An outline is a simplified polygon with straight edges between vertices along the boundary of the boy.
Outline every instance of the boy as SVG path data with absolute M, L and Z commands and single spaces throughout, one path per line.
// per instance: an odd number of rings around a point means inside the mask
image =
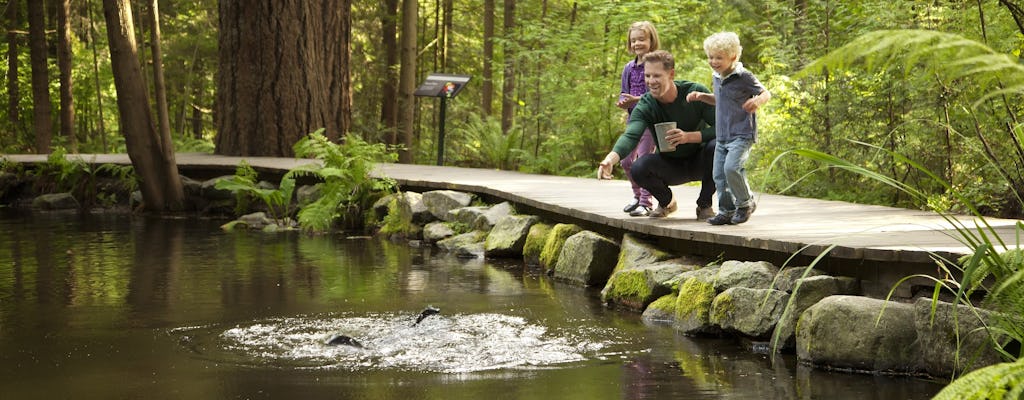
M 692 92 L 687 95 L 686 101 L 699 101 L 716 106 L 716 121 L 715 125 L 717 142 L 713 165 L 713 176 L 719 200 L 719 213 L 706 221 L 713 225 L 740 224 L 747 221 L 756 208 L 746 176 L 745 165 L 752 146 L 756 140 L 757 128 L 755 112 L 771 98 L 771 94 L 752 73 L 745 69 L 739 59 L 742 50 L 737 33 L 723 32 L 712 35 L 705 40 L 704 45 L 709 64 L 713 70 L 713 94 Z

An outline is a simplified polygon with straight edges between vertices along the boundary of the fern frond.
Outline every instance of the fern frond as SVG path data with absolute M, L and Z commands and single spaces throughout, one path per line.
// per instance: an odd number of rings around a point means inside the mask
M 1024 393 L 1024 359 L 1011 363 L 1002 363 L 979 369 L 962 376 L 951 383 L 936 395 L 932 400 L 1003 399 L 1020 399 Z

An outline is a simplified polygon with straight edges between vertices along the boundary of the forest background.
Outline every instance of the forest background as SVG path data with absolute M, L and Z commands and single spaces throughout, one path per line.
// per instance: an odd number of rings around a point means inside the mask
M 1021 0 L 905 1 L 877 0 L 847 1 L 785 0 L 744 1 L 482 0 L 387 0 L 376 1 L 312 0 L 306 12 L 282 12 L 296 6 L 273 2 L 268 11 L 282 27 L 297 26 L 299 39 L 340 50 L 338 85 L 330 84 L 332 122 L 320 125 L 293 103 L 274 106 L 309 122 L 287 134 L 269 132 L 286 145 L 273 149 L 246 146 L 246 138 L 259 136 L 273 124 L 230 125 L 242 113 L 268 114 L 237 99 L 246 66 L 224 62 L 246 42 L 244 1 L 164 0 L 127 2 L 134 16 L 138 58 L 155 116 L 164 108 L 175 151 L 254 156 L 286 156 L 295 138 L 327 125 L 334 138 L 355 135 L 368 142 L 396 145 L 403 161 L 430 165 L 435 161 L 440 101 L 433 98 L 411 98 L 411 87 L 433 72 L 472 75 L 467 88 L 447 103 L 446 165 L 509 169 L 532 173 L 589 176 L 623 129 L 625 112 L 615 107 L 622 68 L 631 58 L 626 49 L 626 29 L 633 21 L 651 20 L 659 31 L 662 47 L 677 56 L 676 77 L 710 85 L 711 75 L 702 47 L 703 38 L 717 31 L 738 31 L 744 48 L 741 60 L 772 92 L 775 98 L 761 111 L 760 136 L 747 165 L 755 191 L 919 208 L 901 191 L 869 178 L 822 167 L 810 159 L 776 157 L 790 149 L 805 148 L 836 155 L 926 191 L 930 207 L 958 211 L 954 193 L 965 196 L 988 215 L 1021 218 L 1024 164 L 1021 92 L 985 97 L 992 88 L 967 78 L 945 79 L 922 58 L 877 68 L 856 64 L 805 69 L 811 63 L 865 34 L 895 28 L 952 33 L 982 44 L 1021 63 L 1024 58 L 1024 11 Z M 2 4 L 7 28 L 0 120 L 0 153 L 47 153 L 58 147 L 81 153 L 126 153 L 107 29 L 100 0 L 8 0 Z M 305 59 L 285 51 L 292 45 L 255 38 L 250 45 L 278 52 L 284 70 Z M 940 185 L 891 155 L 903 153 L 951 184 Z M 272 74 L 249 76 L 265 87 L 296 85 Z M 166 100 L 160 103 L 153 69 L 162 63 Z M 341 8 L 340 19 L 326 24 L 307 17 L 334 15 L 333 8 Z

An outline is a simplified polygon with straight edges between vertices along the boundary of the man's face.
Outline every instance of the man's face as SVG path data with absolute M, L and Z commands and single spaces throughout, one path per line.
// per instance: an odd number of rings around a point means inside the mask
M 666 70 L 663 63 L 657 62 L 645 64 L 645 82 L 649 91 L 654 98 L 659 100 L 665 97 L 673 86 L 674 73 L 674 69 L 670 70 Z

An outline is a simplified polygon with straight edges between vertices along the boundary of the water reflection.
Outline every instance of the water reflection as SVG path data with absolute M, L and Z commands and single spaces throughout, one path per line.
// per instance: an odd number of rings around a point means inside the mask
M 637 315 L 607 310 L 599 304 L 595 291 L 571 287 L 523 270 L 518 263 L 455 259 L 433 251 L 385 241 L 296 234 L 224 233 L 217 228 L 222 221 L 158 219 L 116 215 L 28 214 L 0 210 L 0 382 L 4 398 L 264 398 L 565 399 L 748 398 L 925 399 L 942 386 L 921 380 L 830 373 L 797 366 L 789 356 L 774 364 L 730 340 L 685 338 L 666 327 L 643 325 Z M 354 336 L 365 345 L 363 349 L 325 346 L 324 341 L 337 332 Z M 444 311 L 412 328 L 415 314 L 429 303 Z

